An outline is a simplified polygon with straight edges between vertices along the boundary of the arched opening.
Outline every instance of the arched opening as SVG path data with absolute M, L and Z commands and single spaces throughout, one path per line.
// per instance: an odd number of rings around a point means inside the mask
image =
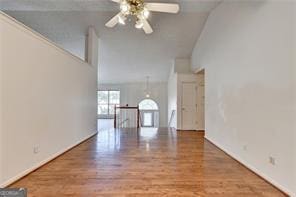
M 143 99 L 139 104 L 140 113 L 141 117 L 141 126 L 144 127 L 158 127 L 159 125 L 159 109 L 157 104 L 154 100 L 150 99 Z
M 142 100 L 139 104 L 139 109 L 142 110 L 158 110 L 158 106 L 156 102 L 151 99 L 146 99 Z

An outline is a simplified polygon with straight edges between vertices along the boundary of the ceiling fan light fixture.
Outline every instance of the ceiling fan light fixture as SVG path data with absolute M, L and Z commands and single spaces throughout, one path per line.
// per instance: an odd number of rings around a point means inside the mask
M 120 9 L 122 13 L 127 14 L 129 13 L 130 8 L 129 4 L 125 1 L 123 1 L 120 5 Z
M 149 17 L 152 11 L 153 12 L 173 13 L 175 14 L 179 12 L 180 8 L 179 4 L 173 3 L 145 3 L 145 0 L 110 0 L 117 3 L 118 3 L 120 8 L 120 12 L 108 21 L 105 25 L 107 27 L 111 28 L 115 27 L 118 23 L 124 25 L 125 25 L 127 18 L 128 17 L 133 16 L 136 20 L 135 28 L 139 29 L 143 29 L 143 30 L 146 34 L 150 34 L 154 32 L 148 20 Z
M 138 29 L 142 29 L 144 25 L 142 21 L 141 20 L 137 20 L 137 21 L 135 25 L 136 28 Z
M 150 94 L 149 81 L 149 76 L 147 76 L 146 79 L 146 83 L 145 94 L 146 98 L 150 98 Z
M 142 14 L 143 18 L 147 19 L 148 18 L 150 14 L 149 9 L 148 11 L 145 7 L 144 10 L 143 9 Z

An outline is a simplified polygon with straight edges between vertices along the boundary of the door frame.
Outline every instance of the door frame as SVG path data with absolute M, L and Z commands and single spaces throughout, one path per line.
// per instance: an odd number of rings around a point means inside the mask
M 203 114 L 203 124 L 204 128 L 196 128 L 199 129 L 198 131 L 206 132 L 206 99 L 207 101 L 206 94 L 206 68 L 202 66 L 198 68 L 193 71 L 196 75 L 197 76 L 199 74 L 203 74 L 203 79 L 204 95 L 204 99 L 203 97 L 204 101 L 204 110 L 202 116 Z M 198 84 L 198 79 L 197 81 L 197 86 Z M 200 130 L 201 129 L 203 130 Z
M 140 110 L 141 122 L 141 126 L 147 128 L 153 128 L 157 125 L 154 124 L 156 124 L 155 117 L 155 113 L 159 112 L 159 110 Z M 152 115 L 152 126 L 144 126 L 144 114 L 146 113 L 151 113 Z
M 200 131 L 204 131 L 205 129 L 205 69 L 201 69 L 200 71 L 196 72 L 197 77 L 198 79 L 197 78 L 197 129 Z M 201 89 L 202 87 L 202 91 L 203 97 L 201 97 L 198 93 L 201 93 Z M 202 109 L 202 113 L 200 112 Z

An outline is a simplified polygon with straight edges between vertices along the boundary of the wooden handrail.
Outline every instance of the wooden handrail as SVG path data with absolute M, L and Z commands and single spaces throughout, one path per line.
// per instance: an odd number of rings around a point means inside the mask
M 124 106 L 120 106 L 115 108 L 122 109 L 138 109 L 138 107 L 132 107 Z

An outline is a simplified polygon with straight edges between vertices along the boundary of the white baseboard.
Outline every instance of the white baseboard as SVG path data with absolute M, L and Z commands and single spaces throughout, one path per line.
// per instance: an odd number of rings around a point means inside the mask
M 223 147 L 223 146 L 207 136 L 205 136 L 205 138 L 220 149 L 233 158 L 242 164 L 247 168 L 259 176 L 264 179 L 275 187 L 277 188 L 288 195 L 292 197 L 296 197 L 296 194 L 291 191 L 271 178 L 267 175 L 263 173 L 259 170 L 244 160 L 240 157 L 236 155 L 232 152 Z
M 0 188 L 4 188 L 15 182 L 25 176 L 47 163 L 61 155 L 86 140 L 92 137 L 98 133 L 97 130 L 96 132 L 89 135 L 77 142 L 62 150 L 52 155 L 48 158 L 35 165 L 28 169 L 11 178 L 3 183 L 0 184 Z
M 205 128 L 198 128 L 195 130 L 200 131 L 205 131 Z

